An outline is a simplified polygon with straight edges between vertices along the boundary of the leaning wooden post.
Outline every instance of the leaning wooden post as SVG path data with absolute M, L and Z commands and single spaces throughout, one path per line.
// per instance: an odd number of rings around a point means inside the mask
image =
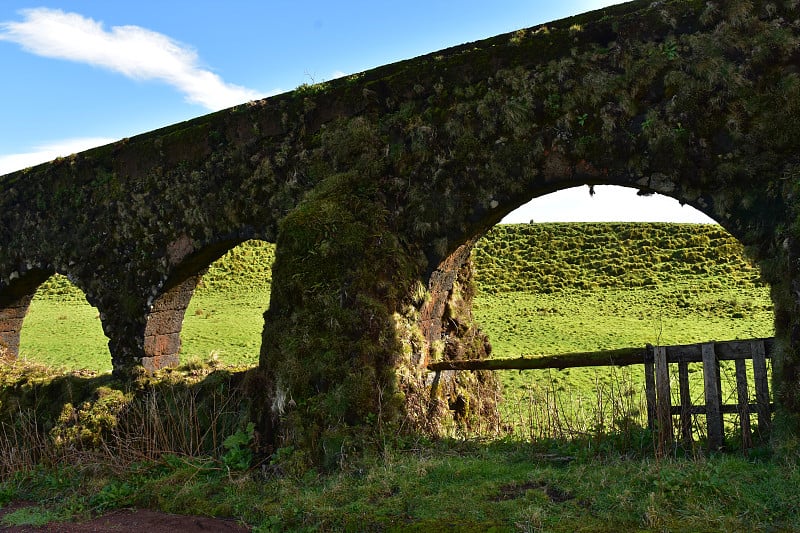
M 674 439 L 672 424 L 670 382 L 666 347 L 658 346 L 654 348 L 655 379 L 657 392 L 656 403 L 656 408 L 658 424 L 658 449 L 661 454 L 671 447 Z
M 693 441 L 691 424 L 692 420 L 692 405 L 689 384 L 688 362 L 682 361 L 678 363 L 679 375 L 679 386 L 681 407 L 680 414 L 681 439 L 683 446 L 687 448 L 691 447 Z
M 648 427 L 651 431 L 655 430 L 656 422 L 656 394 L 655 381 L 654 358 L 654 347 L 648 344 L 646 350 L 644 367 L 645 373 L 645 385 L 647 416 Z
M 744 452 L 752 446 L 750 422 L 749 396 L 746 372 L 746 361 L 743 359 L 736 359 L 735 364 L 737 391 L 737 400 L 742 436 L 742 447 Z
M 766 362 L 765 345 L 763 340 L 751 341 L 751 353 L 752 357 L 758 418 L 758 430 L 759 436 L 763 439 L 769 435 L 771 423 L 771 413 Z
M 719 366 L 715 352 L 714 343 L 705 343 L 701 345 L 702 353 L 707 425 L 708 437 L 708 444 L 710 449 L 715 450 L 721 448 L 723 444 L 723 423 L 721 409 L 720 375 Z

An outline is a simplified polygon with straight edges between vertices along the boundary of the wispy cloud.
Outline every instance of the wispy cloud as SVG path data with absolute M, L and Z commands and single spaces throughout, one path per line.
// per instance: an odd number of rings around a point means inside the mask
M 165 35 L 137 26 L 130 25 L 113 27 L 107 32 L 102 23 L 75 13 L 67 13 L 58 9 L 36 8 L 19 11 L 25 20 L 0 22 L 0 40 L 15 42 L 31 53 L 45 57 L 75 61 L 108 69 L 138 80 L 157 80 L 170 84 L 185 94 L 188 101 L 199 104 L 211 110 L 221 109 L 266 96 L 258 91 L 224 82 L 217 74 L 201 67 L 197 52 L 192 48 Z
M 63 157 L 68 155 L 113 142 L 115 139 L 100 137 L 92 137 L 90 138 L 78 138 L 59 141 L 46 144 L 34 147 L 28 152 L 5 155 L 0 155 L 0 175 L 4 175 L 12 172 L 38 164 L 50 161 L 58 157 Z

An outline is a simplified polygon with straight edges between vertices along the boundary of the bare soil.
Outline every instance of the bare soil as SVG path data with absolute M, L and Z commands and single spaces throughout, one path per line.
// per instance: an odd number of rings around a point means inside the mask
M 235 520 L 193 516 L 178 515 L 143 509 L 127 509 L 112 512 L 89 520 L 78 522 L 56 522 L 43 526 L 0 526 L 0 530 L 19 533 L 47 532 L 70 533 L 90 533 L 140 531 L 144 531 L 148 533 L 168 533 L 249 532 L 250 528 L 239 524 Z M 5 515 L 26 506 L 34 505 L 29 502 L 17 502 L 0 509 L 0 520 Z

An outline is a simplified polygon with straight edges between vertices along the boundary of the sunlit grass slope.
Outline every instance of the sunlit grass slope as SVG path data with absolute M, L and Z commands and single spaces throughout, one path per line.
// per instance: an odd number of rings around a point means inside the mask
M 236 247 L 212 264 L 197 288 L 186 313 L 182 333 L 182 359 L 206 361 L 214 356 L 224 363 L 239 365 L 253 365 L 257 363 L 263 324 L 263 312 L 268 307 L 274 246 L 261 241 L 248 241 Z M 111 364 L 107 341 L 102 331 L 98 311 L 87 303 L 81 291 L 62 276 L 53 276 L 40 287 L 31 305 L 22 330 L 21 357 L 56 367 L 110 371 Z
M 769 336 L 773 334 L 773 316 L 768 287 L 760 283 L 758 270 L 746 260 L 742 246 L 719 226 L 686 224 L 608 224 L 551 224 L 501 225 L 492 229 L 475 247 L 474 257 L 479 296 L 475 304 L 475 315 L 491 338 L 495 357 L 589 351 L 650 344 L 675 344 Z
M 752 287 L 758 281 L 758 271 L 745 259 L 742 246 L 720 226 L 700 224 L 634 223 L 551 223 L 543 224 L 496 225 L 477 244 L 474 251 L 478 284 L 482 293 L 517 291 L 548 293 L 566 290 L 582 289 L 655 287 L 676 282 L 702 282 L 713 287 L 734 286 Z

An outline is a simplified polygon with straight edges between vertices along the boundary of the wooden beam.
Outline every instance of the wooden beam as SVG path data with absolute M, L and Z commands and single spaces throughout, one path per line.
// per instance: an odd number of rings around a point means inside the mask
M 683 362 L 678 363 L 679 375 L 680 413 L 681 438 L 684 447 L 690 449 L 693 441 L 692 434 L 692 416 L 690 412 L 692 406 L 689 382 L 689 378 L 688 363 Z
M 625 366 L 648 363 L 653 363 L 652 348 L 649 354 L 647 348 L 631 347 L 610 350 L 591 352 L 581 352 L 541 356 L 495 359 L 443 361 L 432 363 L 426 367 L 431 371 L 460 370 L 504 370 L 557 369 L 598 366 Z M 729 341 L 713 343 L 717 360 L 749 359 L 753 342 L 761 347 L 765 357 L 769 359 L 773 346 L 773 338 L 750 341 Z M 701 343 L 689 345 L 666 346 L 668 363 L 703 362 Z
M 774 347 L 774 339 L 770 338 L 764 339 L 738 340 L 712 342 L 715 352 L 717 361 L 743 359 L 751 359 L 752 346 L 754 342 L 760 342 L 765 350 L 765 356 L 769 359 Z M 677 345 L 666 346 L 667 352 L 667 360 L 669 363 L 694 362 L 703 362 L 702 345 L 710 343 L 698 343 L 700 344 Z
M 536 357 L 523 357 L 511 359 L 495 359 L 444 361 L 429 364 L 427 368 L 431 371 L 460 370 L 504 370 L 557 369 L 596 366 L 625 366 L 645 363 L 646 348 L 638 347 L 592 352 L 582 352 Z
M 742 448 L 745 451 L 752 447 L 751 431 L 750 424 L 749 395 L 745 360 L 737 359 L 735 362 L 737 389 L 737 399 L 741 430 L 742 434 Z
M 656 427 L 656 394 L 655 379 L 654 352 L 655 348 L 648 344 L 646 361 L 644 365 L 645 372 L 647 419 L 648 417 L 648 428 L 653 431 Z
M 659 456 L 663 456 L 671 449 L 674 438 L 671 410 L 671 400 L 670 379 L 666 347 L 660 346 L 655 346 L 654 351 L 655 375 L 657 396 L 656 401 L 656 408 L 658 427 L 658 444 Z

